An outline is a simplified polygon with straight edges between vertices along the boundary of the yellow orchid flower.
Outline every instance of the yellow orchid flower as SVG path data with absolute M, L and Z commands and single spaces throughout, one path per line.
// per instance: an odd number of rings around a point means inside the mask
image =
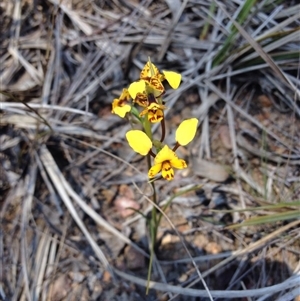
M 143 68 L 140 74 L 140 79 L 147 81 L 145 82 L 150 82 L 151 78 L 155 77 L 162 82 L 165 78 L 167 80 L 170 85 L 173 89 L 177 89 L 179 86 L 181 80 L 181 76 L 180 74 L 176 72 L 163 70 L 162 74 L 160 73 L 158 69 L 154 64 L 149 61 L 148 61 Z
M 154 64 L 149 61 L 145 64 L 145 65 L 140 74 L 140 79 L 144 80 L 155 87 L 159 90 L 162 86 L 161 82 L 166 79 L 170 85 L 173 89 L 177 89 L 179 87 L 181 80 L 181 76 L 180 74 L 176 72 L 163 70 L 162 74 L 160 73 L 158 69 Z M 154 78 L 160 82 L 157 84 L 153 84 L 153 81 L 151 82 Z
M 140 118 L 148 113 L 148 120 L 153 123 L 159 122 L 163 119 L 164 115 L 163 110 L 167 108 L 163 105 L 158 103 L 157 99 L 155 97 L 152 93 L 147 94 L 138 92 L 136 89 L 138 89 L 143 85 L 141 85 L 137 82 L 134 83 L 130 85 L 128 90 L 131 96 L 134 97 L 134 102 L 138 103 L 141 106 L 146 108 L 140 113 Z
M 179 87 L 181 80 L 181 75 L 178 73 L 172 71 L 168 71 L 164 70 L 161 74 L 158 69 L 154 64 L 149 61 L 148 61 L 143 68 L 140 74 L 140 79 L 145 81 L 145 83 L 149 86 L 147 90 L 148 90 L 152 93 L 157 97 L 164 93 L 165 89 L 162 83 L 163 80 L 167 80 L 170 85 L 173 89 L 177 89 Z
M 138 130 L 131 130 L 126 133 L 126 137 L 129 144 L 132 149 L 136 152 L 144 156 L 147 155 L 152 147 L 152 142 L 148 136 L 142 131 Z
M 148 173 L 148 176 L 150 179 L 154 177 L 160 172 L 162 172 L 162 177 L 168 181 L 173 180 L 174 176 L 174 172 L 173 168 L 179 169 L 183 169 L 187 167 L 186 163 L 183 159 L 179 159 L 175 153 L 175 152 L 170 149 L 166 144 L 159 152 L 154 159 L 154 164 L 150 169 Z
M 149 81 L 146 81 L 142 79 L 138 81 L 131 83 L 128 89 L 129 92 L 131 97 L 135 100 L 137 96 L 137 95 L 141 94 L 147 96 L 147 94 L 152 94 L 156 97 L 161 96 L 164 92 L 165 90 L 163 85 L 160 80 L 156 77 L 152 77 Z
M 155 123 L 159 122 L 163 119 L 164 115 L 163 111 L 166 107 L 157 103 L 153 103 L 140 113 L 140 115 L 141 117 L 148 113 L 148 119 L 151 123 Z
M 177 141 L 180 145 L 184 146 L 191 142 L 194 138 L 196 133 L 198 123 L 198 119 L 194 118 L 192 118 L 190 119 L 184 120 L 179 126 L 176 131 L 175 137 L 176 143 Z
M 175 72 L 171 71 L 163 71 L 163 74 L 161 74 L 156 66 L 152 62 L 148 61 L 143 68 L 140 74 L 140 80 L 130 84 L 128 91 L 134 102 L 141 106 L 146 108 L 141 112 L 140 116 L 145 116 L 148 112 L 148 120 L 153 123 L 160 122 L 164 117 L 163 111 L 166 107 L 160 104 L 160 102 L 155 99 L 163 94 L 165 90 L 162 81 L 166 79 L 169 83 L 172 88 L 177 89 L 180 83 L 181 79 L 181 75 Z
M 130 112 L 132 106 L 127 103 L 130 99 L 131 98 L 129 93 L 127 89 L 124 88 L 120 97 L 113 100 L 112 107 L 112 113 L 116 114 L 122 118 L 124 118 L 127 112 Z
M 142 79 L 138 81 L 131 83 L 128 89 L 130 96 L 133 98 L 134 102 L 138 103 L 140 105 L 144 106 L 143 102 L 141 100 L 147 99 L 147 95 L 152 94 L 156 97 L 160 96 L 164 91 L 164 87 L 159 79 L 155 78 L 151 78 L 149 82 L 146 82 L 146 81 Z
M 140 113 L 140 118 L 148 113 L 148 120 L 152 123 L 160 122 L 163 119 L 164 115 L 163 110 L 167 108 L 164 105 L 157 103 L 156 98 L 155 100 L 154 96 L 152 97 L 147 98 L 150 99 L 148 106 Z
M 152 62 L 148 61 L 143 68 L 140 74 L 140 79 L 142 79 L 146 81 L 146 82 L 150 82 L 150 79 L 154 77 L 156 77 L 160 80 L 162 81 L 163 80 L 163 76 L 159 71 L 158 69 Z
M 134 101 L 134 102 L 143 107 L 147 107 L 149 105 L 148 96 L 144 93 L 137 93 L 135 98 Z
M 146 93 L 146 83 L 144 80 L 142 80 L 134 82 L 129 86 L 128 91 L 134 102 L 143 107 L 147 107 L 149 105 L 148 96 L 148 90 Z

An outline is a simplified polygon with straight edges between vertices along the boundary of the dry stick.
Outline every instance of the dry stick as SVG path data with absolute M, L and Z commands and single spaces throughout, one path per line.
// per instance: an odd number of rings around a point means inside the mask
M 12 260 L 10 268 L 11 275 L 10 287 L 16 289 L 13 291 L 12 300 L 10 301 L 19 301 L 20 297 L 19 296 L 23 286 L 22 283 L 23 272 L 21 269 L 17 276 L 17 272 L 19 267 L 19 258 L 21 255 L 19 251 L 19 247 L 21 243 L 20 238 L 19 240 L 20 234 L 16 237 L 12 238 L 7 236 L 5 238 L 2 230 L 0 233 L 0 258 L 4 258 L 4 243 L 7 242 L 10 247 L 11 245 L 12 255 Z M 21 195 L 19 194 L 23 191 L 27 191 L 24 188 L 24 180 L 17 182 L 13 187 L 13 192 L 10 191 L 8 195 L 5 199 L 0 212 L 0 221 L 4 221 L 4 217 L 8 210 L 11 203 L 12 199 L 21 199 Z M 0 267 L 0 279 L 4 279 L 4 269 Z M 1 295 L 5 295 L 3 291 L 1 291 Z M 2 289 L 1 283 L 0 285 L 0 290 Z M 16 253 L 14 251 L 17 249 Z
M 209 137 L 209 126 L 208 109 L 203 116 L 202 122 L 201 135 L 200 140 L 199 157 L 202 158 L 203 158 L 204 154 L 204 148 L 205 150 L 206 158 L 209 159 L 211 158 L 210 140 Z M 198 90 L 198 92 L 200 97 L 203 101 L 203 105 L 204 103 L 208 103 L 209 100 L 207 96 L 207 88 L 206 86 L 203 92 L 203 94 L 199 87 Z
M 41 157 L 49 161 L 45 163 L 42 159 L 42 161 L 48 173 L 51 172 L 55 172 L 59 178 L 60 182 L 59 183 L 59 187 L 62 187 L 66 193 L 74 199 L 85 213 L 89 215 L 95 222 L 102 226 L 108 231 L 116 236 L 120 239 L 134 248 L 142 254 L 148 258 L 148 254 L 120 232 L 112 226 L 98 214 L 89 206 L 81 198 L 72 188 L 56 165 L 53 158 L 47 149 L 43 148 Z M 50 176 L 52 179 L 53 182 L 53 178 Z M 52 165 L 49 164 L 52 163 Z
M 65 111 L 70 113 L 82 115 L 90 117 L 97 117 L 92 113 L 84 111 L 74 108 L 68 107 L 64 107 L 57 105 L 49 105 L 41 103 L 30 103 L 30 105 L 27 104 L 28 109 L 32 110 L 33 112 L 33 109 L 45 109 L 54 110 Z M 20 102 L 0 102 L 1 111 L 6 109 L 8 110 L 11 108 L 23 108 L 24 104 L 26 107 L 26 103 Z M 9 97 L 10 97 L 10 95 L 6 93 L 5 94 L 3 94 Z M 35 112 L 38 116 L 38 111 L 34 111 Z M 16 98 L 13 100 L 18 101 Z M 42 118 L 41 116 L 38 117 Z
M 52 63 L 51 70 L 54 67 L 55 72 L 56 76 L 54 77 L 53 82 L 51 80 L 52 87 L 50 103 L 54 103 L 57 104 L 59 99 L 59 83 L 61 79 L 62 69 L 61 55 L 63 46 L 62 45 L 60 37 L 62 31 L 63 31 L 62 27 L 63 19 L 63 14 L 58 14 L 58 10 L 57 12 L 56 19 L 54 24 L 54 19 L 52 25 L 54 32 L 55 45 L 52 50 L 56 53 L 54 60 L 50 63 Z M 51 56 L 50 59 L 52 57 L 52 53 L 51 52 Z
M 48 268 L 49 277 L 51 274 L 51 278 L 49 281 L 49 285 L 47 301 L 49 301 L 53 300 L 52 296 L 52 292 L 54 291 L 55 284 L 53 280 L 54 278 L 55 273 L 58 268 L 59 262 L 59 260 L 63 251 L 67 233 L 68 228 L 67 225 L 65 225 L 63 231 L 62 236 L 60 237 L 59 244 L 58 252 L 56 249 L 56 241 L 54 247 L 53 245 L 55 240 L 58 240 L 56 234 L 55 237 L 52 243 L 51 248 L 52 262 L 54 261 L 54 264 Z M 53 259 L 55 258 L 55 262 Z M 52 275 L 51 273 L 52 271 Z
M 232 150 L 234 157 L 234 166 L 237 173 L 240 169 L 237 147 L 236 136 L 235 130 L 234 119 L 232 108 L 228 103 L 226 103 L 227 115 L 230 138 L 232 146 Z M 240 178 L 238 176 L 237 181 L 237 185 L 239 192 L 239 198 L 243 209 L 247 208 L 246 207 L 244 198 L 242 194 L 242 190 Z M 226 92 L 230 92 L 230 77 L 228 76 L 226 80 Z M 247 216 L 248 218 L 248 214 L 247 212 Z M 229 97 L 229 95 L 226 96 Z
M 200 141 L 199 156 L 201 159 L 204 155 L 204 150 L 205 148 L 206 156 L 209 160 L 211 157 L 210 141 L 209 136 L 209 125 L 208 110 L 206 110 L 205 113 L 202 118 L 202 128 Z M 202 90 L 200 87 L 197 88 L 200 99 L 202 99 L 202 105 L 210 103 L 212 107 L 213 106 L 213 102 L 211 102 L 208 96 L 208 87 L 204 86 L 206 87 Z M 211 55 L 207 61 L 206 60 L 205 67 L 205 73 L 210 73 L 211 69 L 213 58 Z M 216 28 L 215 26 L 213 31 L 214 33 L 216 32 Z M 211 46 L 210 49 L 211 51 L 213 46 Z M 213 35 L 216 36 L 216 34 Z
M 295 109 L 293 112 L 292 118 L 293 124 L 291 136 L 294 137 L 295 137 L 296 129 L 295 121 L 296 115 Z M 291 153 L 292 151 L 290 147 L 288 154 L 289 154 L 288 161 L 286 163 L 286 167 L 285 178 L 289 177 L 288 176 L 288 170 L 289 170 L 288 166 L 291 161 L 290 159 Z M 297 95 L 295 90 L 294 101 L 294 107 L 297 107 L 296 100 L 297 102 Z M 297 74 L 297 79 L 299 80 L 300 71 L 298 67 Z M 284 181 L 281 186 L 281 190 L 283 190 L 284 186 Z M 293 144 L 295 145 L 295 141 Z
M 203 90 L 199 87 L 197 88 L 200 99 L 202 99 L 202 103 L 197 112 L 197 116 L 199 116 L 199 121 L 202 122 L 202 129 L 201 133 L 199 153 L 199 157 L 202 158 L 204 154 L 204 147 L 206 152 L 206 156 L 209 158 L 211 157 L 211 153 L 209 139 L 210 141 L 209 134 L 209 125 L 208 112 L 209 108 L 213 106 L 215 102 L 220 98 L 218 97 L 212 99 L 211 95 L 208 96 L 208 87 L 205 86 Z M 207 51 L 205 57 L 204 55 L 202 59 L 203 61 L 207 54 L 208 58 L 205 63 L 205 74 L 211 72 L 211 68 L 212 64 L 213 56 L 211 55 L 213 52 L 214 43 L 213 42 Z M 220 26 L 213 26 L 210 40 L 217 40 L 217 33 Z M 209 11 L 209 16 L 215 19 L 212 11 Z
M 298 165 L 300 164 L 300 160 L 290 160 L 293 159 L 291 154 L 287 159 L 281 156 L 274 154 L 276 153 L 269 152 L 266 150 L 262 150 L 254 146 L 239 133 L 236 138 L 238 145 L 244 149 L 248 150 L 247 151 L 255 156 L 260 157 L 264 157 L 268 159 L 270 161 L 272 161 L 279 164 L 286 163 L 292 165 Z M 292 151 L 288 152 L 291 153 L 291 152 Z
M 251 272 L 252 269 L 253 271 L 255 267 L 257 267 L 262 260 L 266 260 L 267 258 L 271 259 L 275 257 L 279 250 L 273 250 L 267 254 L 266 253 L 266 248 L 264 248 L 260 255 L 262 258 L 257 260 L 251 267 L 248 271 L 243 274 L 245 275 Z M 256 301 L 260 301 L 264 300 L 269 297 L 273 295 L 273 293 L 270 293 L 265 295 L 258 300 Z M 243 275 L 242 276 L 241 274 L 240 279 L 242 279 Z M 295 274 L 295 270 L 293 273 Z M 265 275 L 265 273 L 264 272 L 264 277 Z M 263 271 L 265 272 L 265 269 Z
M 183 246 L 194 266 L 197 273 L 199 277 L 198 281 L 200 279 L 205 289 L 205 291 L 210 300 L 213 301 L 212 297 L 203 276 L 199 270 L 197 266 L 182 237 L 177 229 L 170 219 L 164 211 L 164 209 L 166 209 L 167 208 L 161 209 L 158 204 L 155 203 L 142 192 L 135 184 L 134 182 L 133 185 L 135 185 L 137 189 L 147 200 L 147 201 L 151 203 L 153 207 L 154 207 L 164 216 L 171 226 L 178 236 Z M 151 283 L 153 282 L 147 280 L 147 287 L 151 288 Z
M 54 0 L 47 0 L 50 2 L 55 5 L 56 5 L 71 19 L 74 24 L 78 26 L 78 28 L 84 32 L 84 34 L 88 36 L 92 34 L 93 30 L 91 26 L 83 21 L 78 13 L 74 10 L 73 10 L 63 3 L 65 1 L 59 0 L 60 1 Z
M 68 138 L 86 146 L 88 146 L 95 149 L 96 150 L 91 153 L 95 156 L 99 153 L 103 153 L 108 156 L 109 156 L 121 162 L 126 166 L 127 166 L 131 168 L 142 177 L 144 177 L 145 181 L 149 178 L 148 177 L 138 169 L 128 162 L 126 162 L 131 160 L 129 158 L 127 161 L 103 149 L 107 147 L 110 143 L 118 140 L 115 138 L 113 138 L 106 142 L 102 147 L 103 148 L 96 147 L 93 145 L 89 143 L 82 141 L 71 136 L 66 135 L 62 135 Z M 123 132 L 123 131 L 118 132 L 119 137 L 120 136 L 124 135 L 128 128 Z M 151 196 L 153 193 L 152 187 L 149 183 L 148 187 L 151 188 Z M 82 164 L 83 159 L 82 161 L 76 163 L 78 164 Z M 119 172 L 115 174 L 120 174 L 120 170 L 116 170 Z M 107 177 L 102 179 L 103 183 Z M 90 154 L 88 154 L 89 158 L 87 159 L 91 158 Z M 87 161 L 86 157 L 84 161 Z M 134 153 L 131 154 L 134 155 Z
M 35 279 L 33 281 L 33 301 L 37 301 L 40 300 L 40 295 L 42 291 L 43 285 L 43 281 L 45 274 L 45 272 L 47 265 L 49 251 L 51 240 L 51 238 L 49 238 L 49 228 L 47 228 L 45 232 L 46 233 L 43 233 L 38 245 L 35 263 L 35 268 L 34 275 Z
M 291 277 L 282 283 L 271 286 L 265 288 L 255 289 L 240 291 L 210 291 L 211 296 L 216 298 L 219 297 L 236 298 L 249 297 L 253 297 L 262 296 L 266 294 L 273 293 L 273 294 L 298 285 L 300 280 L 300 276 L 296 275 Z M 291 228 L 298 226 L 300 224 L 300 220 L 297 220 L 271 233 L 265 237 L 242 250 L 237 251 L 230 257 L 224 260 L 207 271 L 203 273 L 203 278 L 207 276 L 239 256 L 242 256 L 248 253 L 252 252 L 266 243 L 266 242 Z M 183 288 L 178 286 L 169 285 L 152 281 L 150 283 L 150 288 L 165 292 L 171 292 L 184 295 L 193 296 L 204 297 L 208 297 L 208 294 L 206 290 L 200 290 L 187 288 Z M 146 287 L 147 283 L 146 280 L 127 274 L 116 269 L 114 269 L 115 273 L 121 277 L 139 285 Z M 194 285 L 199 282 L 199 278 L 197 280 L 190 284 L 189 287 Z
M 28 108 L 29 110 L 33 112 L 48 126 L 51 131 L 53 131 L 52 127 L 51 126 L 45 118 L 36 110 L 30 105 L 29 105 L 24 101 L 20 101 L 20 107 L 21 105 L 21 104 Z M 13 96 L 12 94 L 6 92 L 0 91 L 0 93 L 4 94 L 4 95 L 9 97 L 13 99 L 14 101 L 18 102 L 18 99 Z M 11 106 L 9 104 L 3 103 L 3 108 Z M 0 106 L 2 110 L 2 102 L 0 102 Z
M 12 57 L 22 65 L 31 77 L 35 84 L 39 85 L 42 83 L 43 79 L 43 74 L 28 62 L 23 56 L 16 48 L 12 47 L 11 46 L 8 50 Z
M 57 246 L 58 236 L 56 233 L 50 240 L 51 243 L 48 258 L 48 262 L 45 273 L 45 278 L 44 280 L 42 293 L 41 300 L 44 301 L 50 301 L 50 300 L 49 296 L 51 292 L 51 288 L 53 287 L 54 280 L 53 282 L 53 272 L 57 266 L 55 263 L 56 252 L 59 254 L 59 251 L 57 252 Z M 63 238 L 60 242 L 64 241 L 66 231 L 65 230 L 63 234 Z M 48 299 L 47 297 L 48 294 Z
M 273 237 L 277 236 L 283 232 L 286 231 L 291 228 L 297 226 L 300 222 L 300 221 L 297 220 L 269 234 L 263 238 L 242 250 L 239 250 L 233 253 L 233 255 L 227 258 L 213 267 L 207 271 L 202 274 L 206 275 L 204 277 L 208 276 L 208 275 L 227 264 L 238 256 L 242 256 L 254 251 L 256 249 L 267 243 L 267 241 L 271 240 Z M 190 285 L 193 285 L 197 282 L 192 282 L 194 283 Z
M 293 277 L 293 276 L 282 283 L 264 288 L 239 291 L 234 290 L 230 291 L 223 290 L 209 291 L 213 298 L 224 298 L 225 295 L 227 299 L 228 298 L 256 297 L 271 293 L 276 293 L 293 287 L 298 286 L 300 280 L 300 276 Z M 158 290 L 164 292 L 171 292 L 187 296 L 202 297 L 208 297 L 207 291 L 187 288 L 183 288 L 179 286 L 175 286 L 157 282 L 151 281 L 150 284 L 150 288 Z M 127 274 L 118 270 L 114 269 L 115 273 L 124 279 L 145 287 L 146 285 L 146 280 Z
M 55 186 L 58 192 L 69 212 L 80 229 L 83 233 L 90 244 L 96 255 L 105 268 L 111 272 L 113 271 L 110 265 L 103 252 L 93 238 L 85 226 L 83 222 L 79 216 L 67 193 L 66 188 L 63 184 L 66 185 L 66 181 L 55 162 L 51 154 L 48 150 L 45 145 L 41 145 L 41 160 L 48 174 Z
M 257 120 L 253 117 L 248 114 L 242 109 L 238 106 L 229 98 L 214 85 L 211 81 L 205 80 L 205 84 L 209 86 L 210 89 L 214 92 L 222 99 L 227 103 L 230 104 L 231 107 L 258 127 L 267 133 L 273 138 L 283 145 L 288 148 L 289 146 L 281 139 L 270 130 L 266 127 L 264 126 Z
M 254 49 L 254 50 L 258 52 L 262 59 L 264 59 L 266 62 L 279 78 L 283 80 L 283 82 L 291 87 L 298 95 L 300 98 L 300 92 L 294 85 L 290 80 L 284 73 L 276 64 L 273 60 L 262 48 L 244 29 L 239 23 L 235 21 L 225 9 L 222 4 L 221 5 L 218 1 L 214 0 L 218 5 L 223 12 L 233 23 L 237 29 L 241 34 L 248 42 Z
M 66 103 L 70 100 L 72 95 L 75 94 L 72 100 L 74 104 L 83 98 L 82 97 L 90 93 L 94 89 L 98 87 L 101 82 L 109 75 L 111 75 L 118 65 L 125 59 L 129 56 L 130 49 L 128 48 L 127 50 L 122 52 L 120 56 L 115 53 L 110 53 L 111 57 L 119 56 L 108 66 L 110 67 L 105 68 L 100 77 L 95 79 L 91 81 L 87 87 L 83 89 L 80 93 L 74 93 L 77 89 L 83 82 L 91 71 L 94 69 L 96 64 L 105 53 L 103 49 L 97 53 L 92 61 L 88 66 L 88 68 L 83 68 L 82 73 L 78 73 L 77 79 L 71 86 L 67 93 L 63 98 L 62 103 Z M 132 26 L 128 20 L 127 22 L 123 22 L 122 26 L 118 29 L 117 34 L 117 38 L 112 39 L 116 44 L 120 44 L 122 40 L 126 33 L 125 31 L 126 27 Z M 128 18 L 129 20 L 134 19 L 134 17 L 140 13 L 140 9 L 134 9 L 130 14 Z M 145 0 L 140 3 L 140 7 L 145 7 L 151 3 L 147 4 Z M 111 42 L 108 38 L 107 40 Z M 57 0 L 50 0 L 55 1 Z
M 93 145 L 75 138 L 71 136 L 66 135 L 67 139 L 72 139 L 84 145 L 91 147 L 95 149 L 93 152 L 89 153 L 83 158 L 77 161 L 75 166 L 78 166 L 83 164 L 100 153 L 102 152 L 116 159 L 120 160 L 120 159 L 120 158 L 104 150 L 104 149 L 109 147 L 112 143 L 116 142 L 120 142 L 120 140 L 124 137 L 126 132 L 131 128 L 127 125 L 122 128 L 122 130 L 117 132 L 115 137 L 112 137 L 107 141 L 103 144 L 101 148 L 98 148 Z M 124 163 L 128 163 L 124 160 L 121 160 Z M 102 179 L 103 183 L 104 182 L 106 180 Z M 134 170 L 138 171 L 138 168 Z
M 21 18 L 21 0 L 15 0 L 13 14 L 12 18 L 13 20 L 11 32 L 13 32 L 13 34 L 14 35 L 10 36 L 9 43 L 9 49 L 11 49 L 13 48 L 17 50 L 19 37 L 20 37 Z
M 63 209 L 62 209 L 58 198 L 53 186 L 48 177 L 45 170 L 44 166 L 43 166 L 39 156 L 38 156 L 36 152 L 35 153 L 35 157 L 37 164 L 38 165 L 41 177 L 43 180 L 47 188 L 50 195 L 50 199 L 54 204 L 58 213 L 59 217 L 63 215 Z
M 297 299 L 295 298 L 300 296 L 300 287 L 297 287 L 295 288 L 289 292 L 275 300 L 278 301 L 286 301 L 295 300 Z M 261 301 L 261 299 L 260 299 L 256 301 Z
M 262 260 L 263 259 L 258 259 L 251 267 L 251 268 L 246 271 L 242 274 L 238 275 L 237 270 L 235 274 L 237 279 L 234 279 L 234 281 L 231 280 L 231 281 L 228 288 L 227 286 L 227 290 L 228 290 L 240 280 L 242 285 L 242 283 L 243 283 L 241 279 L 243 279 L 244 276 L 248 274 L 256 268 L 254 267 L 257 267 Z M 264 259 L 268 258 L 272 259 L 277 252 L 278 254 L 278 250 L 274 251 L 275 250 L 271 251 L 267 256 L 266 252 L 266 248 L 264 248 L 260 254 L 260 256 Z M 239 263 L 239 267 L 242 263 L 243 266 L 246 261 L 245 259 L 247 259 L 247 255 L 242 256 Z M 258 287 L 258 284 L 257 285 Z
M 27 237 L 26 232 L 31 211 L 32 207 L 32 201 L 35 188 L 37 172 L 37 167 L 36 162 L 32 162 L 29 172 L 25 178 L 24 189 L 27 193 L 25 195 L 23 202 L 23 208 L 21 224 L 21 253 L 22 269 L 24 277 L 24 284 L 25 292 L 27 300 L 32 300 L 30 290 L 30 286 L 29 274 L 27 265 L 30 264 L 29 257 L 28 258 L 26 239 Z
M 160 62 L 164 56 L 168 48 L 171 41 L 171 37 L 172 33 L 182 14 L 189 0 L 185 0 L 182 4 L 170 27 L 170 28 L 165 36 L 165 39 L 160 51 L 158 55 L 158 61 Z

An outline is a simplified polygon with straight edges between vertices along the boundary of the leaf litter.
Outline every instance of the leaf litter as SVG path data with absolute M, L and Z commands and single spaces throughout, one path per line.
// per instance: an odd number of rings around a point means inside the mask
M 295 0 L 275 3 L 271 1 L 144 1 L 13 1 L 4 0 L 0 5 L 0 11 L 3 22 L 1 29 L 0 100 L 1 143 L 0 148 L 1 267 L 0 298 L 7 300 L 169 300 L 197 300 L 208 296 L 201 283 L 199 275 L 182 244 L 182 238 L 214 299 L 291 300 L 299 295 L 299 221 L 296 217 L 299 210 L 300 177 L 299 34 L 299 6 Z M 178 194 L 160 227 L 161 244 L 156 252 L 150 294 L 145 297 L 145 290 L 149 249 L 146 219 L 152 207 L 147 198 L 153 193 L 147 181 L 145 163 L 127 147 L 123 137 L 129 128 L 122 120 L 110 114 L 112 100 L 121 92 L 123 86 L 136 79 L 148 56 L 158 67 L 181 72 L 183 80 L 179 90 L 166 93 L 167 119 L 168 140 L 173 141 L 175 128 L 185 116 L 194 116 L 201 121 L 197 138 L 191 147 L 180 149 L 181 154 L 192 166 L 186 171 L 181 171 L 172 183 L 157 182 L 162 207 L 174 193 Z

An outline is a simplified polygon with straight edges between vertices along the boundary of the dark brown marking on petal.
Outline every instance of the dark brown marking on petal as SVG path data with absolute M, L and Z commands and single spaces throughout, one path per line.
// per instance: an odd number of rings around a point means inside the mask
M 137 93 L 136 97 L 134 101 L 135 102 L 141 106 L 146 107 L 149 105 L 148 98 L 146 94 L 142 93 Z

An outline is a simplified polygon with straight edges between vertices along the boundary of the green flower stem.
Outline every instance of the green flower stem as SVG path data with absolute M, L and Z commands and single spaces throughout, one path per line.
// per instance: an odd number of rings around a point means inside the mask
M 157 209 L 153 206 L 151 214 L 151 219 L 149 224 L 150 232 L 150 236 L 151 240 L 150 245 L 150 256 L 148 272 L 147 279 L 147 283 L 146 294 L 148 294 L 149 290 L 149 285 L 151 276 L 154 253 L 156 242 L 157 233 L 158 225 Z M 150 139 L 152 142 L 153 140 L 152 132 L 151 128 L 151 124 L 148 119 L 148 116 L 146 115 L 143 123 L 145 132 Z M 156 203 L 157 205 L 157 197 L 156 193 L 155 184 L 156 183 L 152 182 L 151 183 L 153 190 L 153 194 L 152 199 L 155 205 Z M 147 159 L 148 169 L 150 169 L 152 165 L 151 162 L 151 156 L 150 152 L 147 156 Z
M 162 134 L 160 142 L 163 142 L 165 138 L 165 122 L 164 115 L 162 121 L 161 119 L 161 124 Z
M 150 256 L 148 272 L 147 279 L 147 283 L 146 294 L 148 294 L 149 290 L 149 285 L 151 276 L 154 253 L 156 242 L 158 223 L 157 210 L 155 206 L 153 206 L 151 214 L 151 219 L 149 225 L 151 242 L 150 240 Z M 153 190 L 153 195 L 152 197 L 154 204 L 157 204 L 157 197 L 156 193 L 155 184 L 156 183 L 152 182 L 151 183 Z M 151 158 L 149 154 L 148 153 L 147 158 L 148 167 L 150 170 L 151 166 Z
M 151 128 L 151 124 L 149 120 L 148 119 L 148 114 L 145 115 L 147 116 L 145 116 L 143 124 L 145 133 L 146 133 L 150 140 L 153 141 L 152 131 Z M 151 165 L 150 166 L 151 168 Z

